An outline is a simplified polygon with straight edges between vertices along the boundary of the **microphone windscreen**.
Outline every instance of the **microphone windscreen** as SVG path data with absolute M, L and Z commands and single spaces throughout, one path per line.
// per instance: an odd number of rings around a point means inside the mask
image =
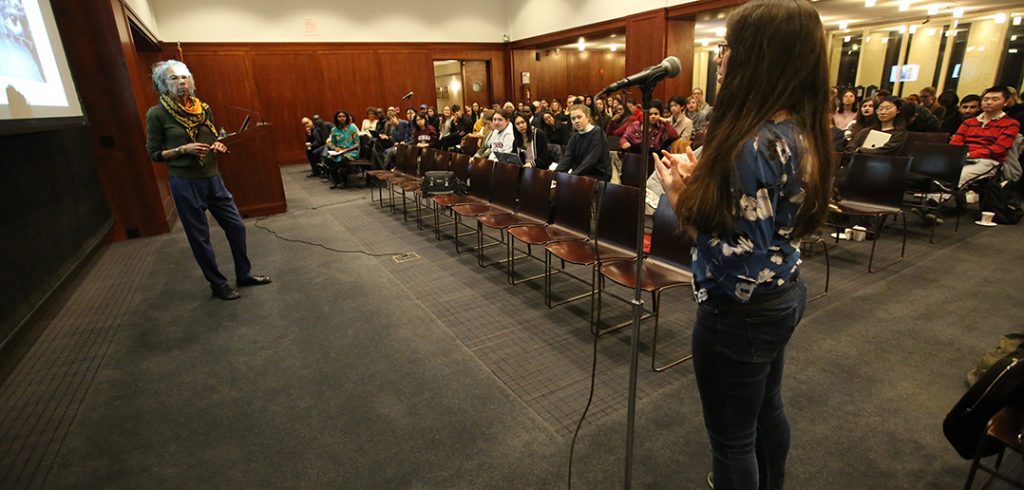
M 681 71 L 681 62 L 677 57 L 673 56 L 668 56 L 662 63 L 666 68 L 666 72 L 667 78 L 671 78 L 677 76 Z

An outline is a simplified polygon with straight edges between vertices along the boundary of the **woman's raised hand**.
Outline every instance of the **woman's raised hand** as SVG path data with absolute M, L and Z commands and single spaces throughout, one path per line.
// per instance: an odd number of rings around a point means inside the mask
M 685 160 L 676 155 L 672 154 L 667 151 L 663 150 L 659 160 L 655 154 L 656 163 L 655 167 L 658 172 L 662 185 L 665 191 L 673 201 L 682 193 L 685 188 L 687 182 L 697 164 L 696 158 L 691 149 L 687 147 Z

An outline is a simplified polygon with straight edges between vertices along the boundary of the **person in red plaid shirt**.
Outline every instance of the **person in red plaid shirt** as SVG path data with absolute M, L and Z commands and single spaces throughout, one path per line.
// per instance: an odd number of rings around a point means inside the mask
M 993 87 L 983 91 L 981 104 L 983 112 L 977 116 L 966 120 L 951 139 L 950 144 L 968 146 L 968 162 L 963 168 L 960 179 L 960 186 L 977 178 L 995 174 L 1005 159 L 1020 129 L 1020 123 L 1006 114 L 1003 110 L 1006 102 L 1010 96 L 1009 91 L 1004 87 Z

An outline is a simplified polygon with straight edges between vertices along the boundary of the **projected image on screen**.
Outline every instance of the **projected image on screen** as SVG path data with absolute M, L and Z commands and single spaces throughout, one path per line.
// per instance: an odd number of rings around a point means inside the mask
M 0 0 L 0 57 L 4 62 L 0 67 L 0 76 L 17 78 L 36 81 L 45 81 L 40 60 L 28 21 L 22 0 Z
M 82 117 L 82 113 L 49 0 L 0 0 L 0 124 L 6 121 L 33 120 L 55 118 Z

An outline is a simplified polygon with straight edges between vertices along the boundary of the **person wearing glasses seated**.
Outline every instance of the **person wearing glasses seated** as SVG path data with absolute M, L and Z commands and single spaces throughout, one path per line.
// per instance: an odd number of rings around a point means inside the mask
M 656 152 L 662 149 L 666 149 L 679 137 L 674 127 L 661 118 L 663 104 L 658 100 L 654 100 L 648 110 L 648 120 L 650 128 L 650 150 Z M 632 123 L 620 140 L 620 149 L 633 153 L 639 152 L 642 144 L 642 121 L 638 120 Z
M 896 97 L 889 97 L 881 98 L 875 111 L 875 119 L 857 133 L 846 147 L 846 151 L 852 153 L 858 153 L 888 155 L 899 155 L 903 149 L 907 138 L 907 132 L 904 118 L 901 113 L 903 108 L 903 101 Z M 872 131 L 889 135 L 887 141 L 879 143 L 878 135 L 869 141 Z
M 206 214 L 208 209 L 224 231 L 229 243 L 235 267 L 236 283 L 238 287 L 263 285 L 271 283 L 270 276 L 254 275 L 247 251 L 245 225 L 231 194 L 226 188 L 218 170 L 217 153 L 228 153 L 228 148 L 217 139 L 218 132 L 209 105 L 195 96 L 195 83 L 187 66 L 179 61 L 169 60 L 156 63 L 152 68 L 152 79 L 160 101 L 146 112 L 147 134 L 146 148 L 151 160 L 167 164 L 169 175 L 169 187 L 173 201 L 195 259 L 211 289 L 213 297 L 224 300 L 236 300 L 241 296 L 219 269 L 210 240 L 209 226 Z
M 433 148 L 437 146 L 438 140 L 437 132 L 434 127 L 427 123 L 427 117 L 425 113 L 418 113 L 415 117 L 415 127 L 413 133 L 413 139 L 416 145 L 421 148 Z

